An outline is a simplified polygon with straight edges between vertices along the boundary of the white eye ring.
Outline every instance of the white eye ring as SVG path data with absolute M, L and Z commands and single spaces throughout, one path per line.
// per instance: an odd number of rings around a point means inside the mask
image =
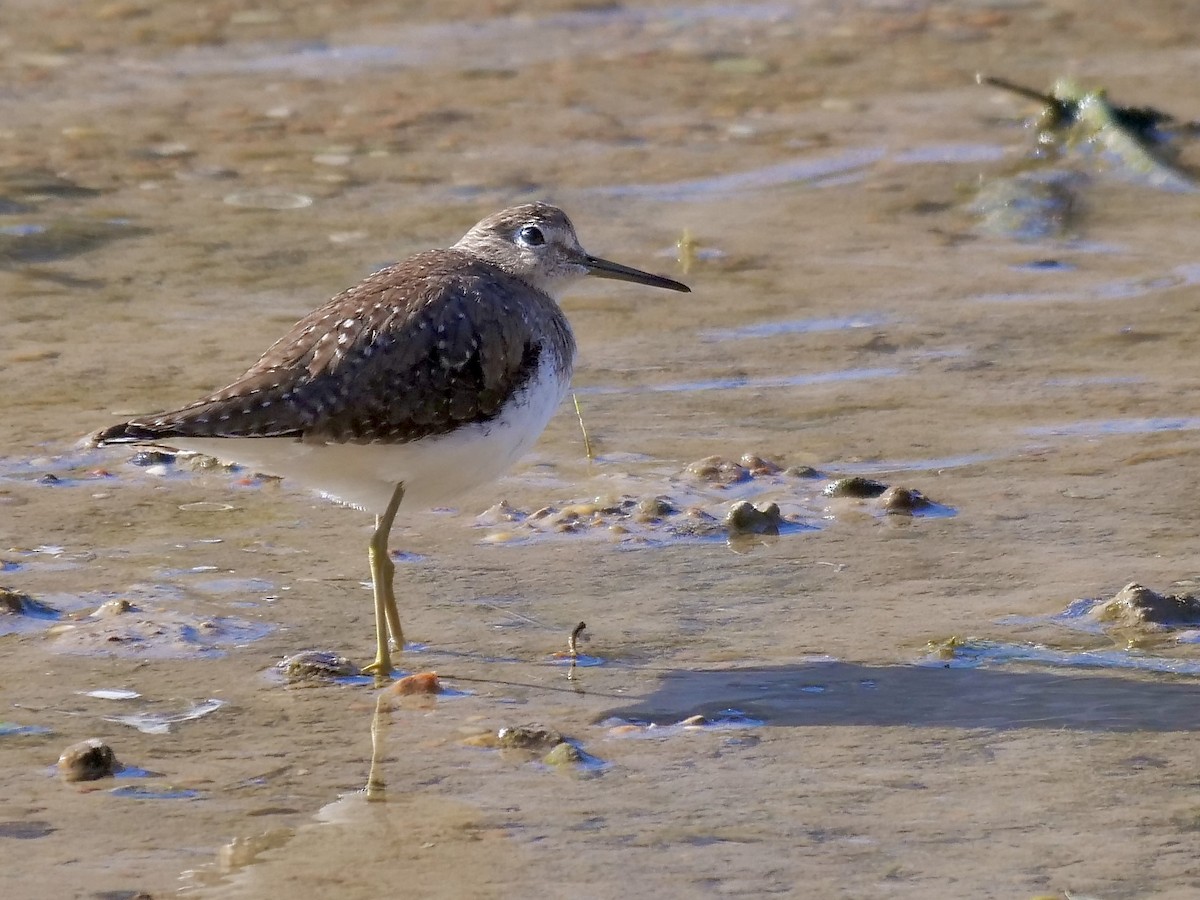
M 519 229 L 517 236 L 517 241 L 529 247 L 537 246 L 545 245 L 545 237 L 541 229 L 533 225 L 526 225 Z

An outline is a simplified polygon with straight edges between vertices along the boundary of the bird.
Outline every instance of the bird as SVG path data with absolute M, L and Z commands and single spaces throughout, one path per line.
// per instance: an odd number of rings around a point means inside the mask
M 568 392 L 577 349 L 573 332 L 556 299 L 569 285 L 588 275 L 688 293 L 683 283 L 591 255 L 581 246 L 571 221 L 560 208 L 539 202 L 511 207 L 483 218 L 450 248 L 424 251 L 376 271 L 301 319 L 236 380 L 212 394 L 176 409 L 139 416 L 93 434 L 94 445 L 145 445 L 196 452 L 305 485 L 330 498 L 376 515 L 368 550 L 376 624 L 376 656 L 363 671 L 384 679 L 392 674 L 391 643 L 403 651 L 404 635 L 394 593 L 394 565 L 388 553 L 389 534 L 401 502 L 425 509 L 499 477 L 533 445 Z

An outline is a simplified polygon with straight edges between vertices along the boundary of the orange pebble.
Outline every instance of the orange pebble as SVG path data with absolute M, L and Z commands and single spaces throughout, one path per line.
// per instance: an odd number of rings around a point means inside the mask
M 437 694 L 441 692 L 441 685 L 435 672 L 430 671 L 413 674 L 400 679 L 390 689 L 392 693 L 400 696 L 411 695 L 424 695 Z

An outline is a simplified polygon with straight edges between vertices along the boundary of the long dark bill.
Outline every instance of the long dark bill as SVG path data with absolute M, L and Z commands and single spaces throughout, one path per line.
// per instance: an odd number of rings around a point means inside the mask
M 690 288 L 685 284 L 665 277 L 652 274 L 598 257 L 587 256 L 582 259 L 582 264 L 589 270 L 589 274 L 603 278 L 633 282 L 649 286 L 667 289 L 682 292 L 690 292 Z

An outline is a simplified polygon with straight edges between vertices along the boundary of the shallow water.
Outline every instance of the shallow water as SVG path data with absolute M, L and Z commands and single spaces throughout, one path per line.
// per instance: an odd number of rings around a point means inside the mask
M 1200 890 L 1192 737 L 1200 646 L 1186 631 L 1146 648 L 1073 626 L 1063 613 L 1134 580 L 1159 588 L 1196 577 L 1195 447 L 1196 196 L 1159 191 L 1082 161 L 1081 205 L 1061 239 L 1011 240 L 985 233 L 971 208 L 979 185 L 1015 172 L 1030 143 L 1025 102 L 972 83 L 978 67 L 1042 88 L 1064 73 L 1108 87 L 1114 99 L 1197 119 L 1191 25 L 1166 1 L 1121 18 L 1080 2 L 587 4 L 354 4 L 334 1 L 229 11 L 176 4 L 35 2 L 8 10 L 1 51 L 13 85 L 0 98 L 0 583 L 58 611 L 0 617 L 0 740 L 6 789 L 0 803 L 3 897 L 193 894 L 206 897 L 512 896 L 515 891 L 577 896 L 1190 897 Z M 564 205 L 590 251 L 688 281 L 693 295 L 659 295 L 611 282 L 580 284 L 563 302 L 581 343 L 577 399 L 598 457 L 588 462 L 573 412 L 565 408 L 515 472 L 444 511 L 402 513 L 392 536 L 409 647 L 397 662 L 405 671 L 436 670 L 453 695 L 382 699 L 358 678 L 286 686 L 273 663 L 314 647 L 366 661 L 372 646 L 366 516 L 243 472 L 131 461 L 128 452 L 83 450 L 78 439 L 121 416 L 187 401 L 235 376 L 297 317 L 379 265 L 420 248 L 448 244 L 487 212 L 535 197 Z M 500 541 L 475 519 L 503 497 L 520 511 L 662 494 L 718 518 L 733 500 L 777 501 L 792 527 L 745 541 L 686 539 L 648 522 L 641 543 L 567 530 Z M 536 722 L 563 733 L 590 761 L 575 768 L 461 743 L 478 732 Z M 915 488 L 951 515 L 904 516 L 820 490 L 844 474 Z M 65 746 L 103 737 L 136 780 L 64 784 L 47 772 Z M 687 463 L 749 452 L 823 477 L 696 485 Z M 576 623 L 587 622 L 580 666 L 561 657 Z

